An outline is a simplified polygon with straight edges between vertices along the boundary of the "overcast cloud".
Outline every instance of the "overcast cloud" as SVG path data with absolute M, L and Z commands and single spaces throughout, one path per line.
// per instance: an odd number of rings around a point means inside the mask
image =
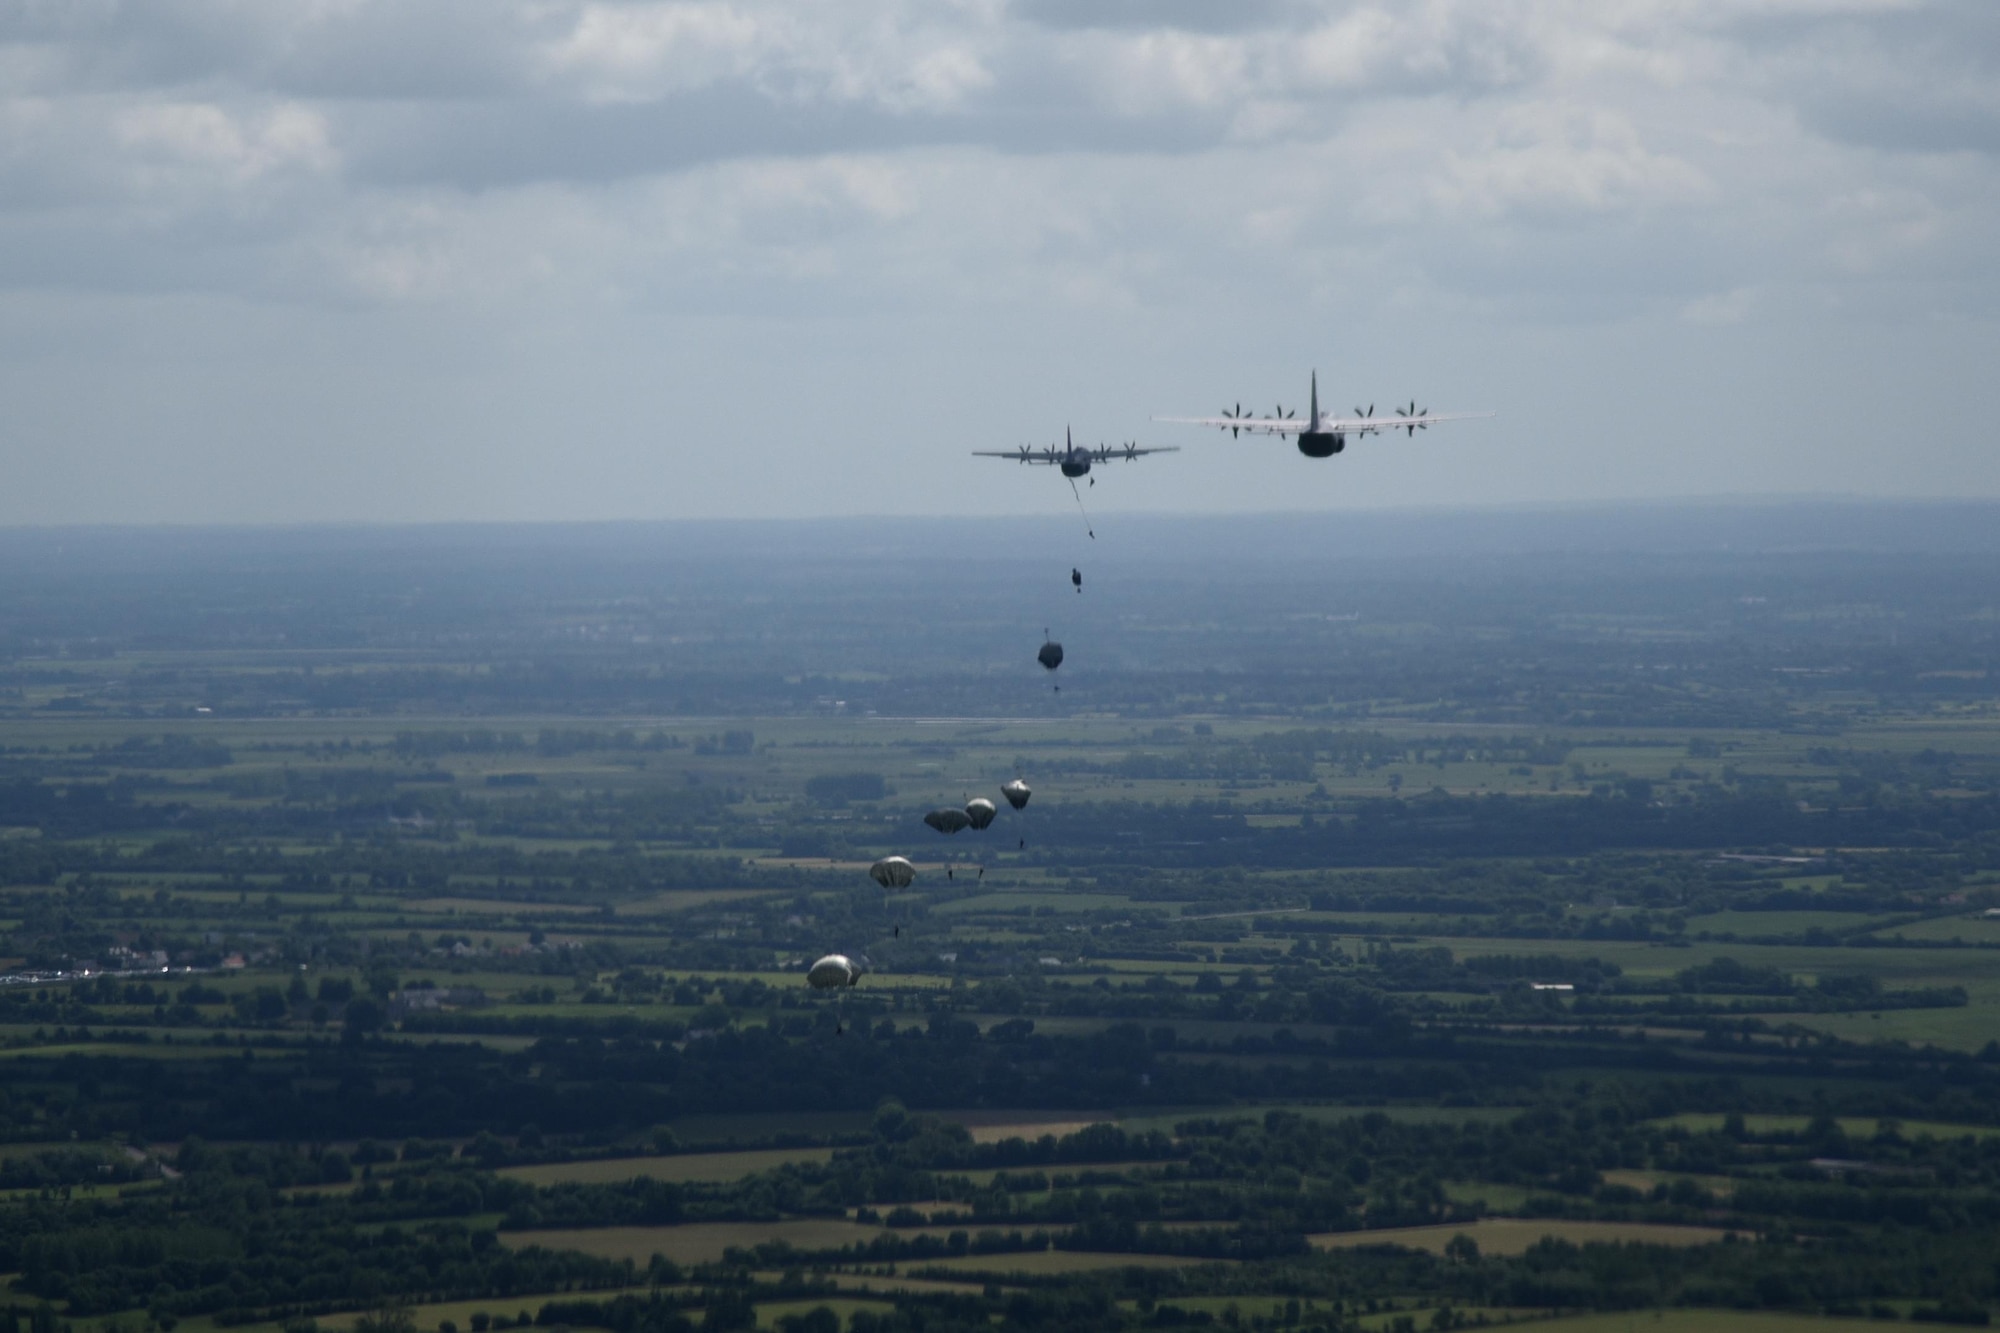
M 964 455 L 1061 435 L 1186 445 L 1184 454 L 1115 470 L 1090 495 L 1099 509 L 1281 509 L 1763 493 L 1999 495 L 2000 5 L 1983 0 L 1441 0 L 1397 4 L 1095 0 L 628 4 L 482 0 L 0 0 L 0 430 L 8 466 L 0 523 L 1046 512 L 1070 500 L 1059 480 Z M 1301 400 L 1311 368 L 1334 406 L 1496 407 L 1503 415 L 1308 463 L 1280 443 L 1198 435 L 1148 417 Z

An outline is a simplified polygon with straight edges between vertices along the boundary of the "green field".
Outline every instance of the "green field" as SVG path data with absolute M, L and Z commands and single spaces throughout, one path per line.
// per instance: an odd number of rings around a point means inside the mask
M 1704 932 L 1716 934 L 1728 933 L 1743 937 L 1772 936 L 1798 936 L 1814 930 L 1842 934 L 1861 930 L 1882 917 L 1875 913 L 1806 910 L 1788 911 L 1749 911 L 1725 910 L 1687 918 L 1686 932 L 1695 938 Z M 1898 933 L 1906 933 L 1904 928 L 1898 928 Z
M 2000 1127 L 1956 1124 L 1921 1120 L 1895 1120 L 1894 1124 L 1901 1135 L 1907 1138 L 1926 1136 L 1939 1139 L 1955 1139 L 1964 1137 L 1985 1138 L 2000 1136 Z M 1811 1118 L 1801 1115 L 1790 1116 L 1749 1113 L 1742 1117 L 1746 1131 L 1752 1134 L 1801 1133 L 1809 1127 Z M 1719 1113 L 1690 1112 L 1659 1121 L 1697 1132 L 1715 1132 L 1723 1128 L 1726 1117 Z M 1853 1139 L 1865 1139 L 1875 1136 L 1884 1126 L 1884 1121 L 1859 1117 L 1836 1117 L 1836 1122 L 1844 1134 Z
M 778 651 L 739 631 L 752 603 L 703 608 L 699 581 L 550 593 L 477 654 L 411 628 L 371 639 L 401 593 L 370 591 L 335 649 L 289 639 L 185 651 L 102 624 L 60 646 L 17 606 L 16 655 L 0 664 L 0 928 L 14 981 L 0 988 L 7 1209 L 24 1248 L 15 1293 L 83 1333 L 277 1327 L 302 1306 L 339 1333 L 380 1296 L 410 1299 L 419 1332 L 610 1292 L 659 1254 L 690 1270 L 769 1241 L 819 1253 L 883 1242 L 833 1276 L 840 1316 L 946 1307 L 1000 1328 L 1044 1298 L 1099 1294 L 1140 1327 L 1156 1305 L 1266 1326 L 1294 1290 L 1354 1328 L 1426 1327 L 1447 1287 L 1485 1300 L 1577 1281 L 1523 1257 L 1540 1237 L 1631 1246 L 1583 1267 L 1649 1299 L 1826 1308 L 1858 1269 L 1900 1314 L 1960 1294 L 2000 1309 L 1999 1230 L 1967 1203 L 2000 1188 L 2000 1164 L 1957 1139 L 2000 1137 L 2000 869 L 2000 708 L 1985 694 L 1990 569 L 1960 570 L 1948 616 L 1895 621 L 1899 653 L 1936 670 L 1889 686 L 1815 671 L 1841 642 L 1875 662 L 1882 610 L 1814 602 L 1817 573 L 1740 602 L 1748 574 L 1730 563 L 1694 596 L 1633 615 L 1593 605 L 1587 579 L 1527 611 L 1429 578 L 1353 607 L 1346 579 L 1310 589 L 1227 650 L 1280 666 L 1191 668 L 1174 655 L 1179 598 L 1114 617 L 1141 683 L 1075 670 L 1062 689 L 976 662 L 934 717 L 906 662 L 961 650 L 929 630 L 828 671 L 821 650 L 853 629 L 852 588 L 793 607 L 808 639 Z M 738 1288 L 762 1327 L 813 1308 L 786 1272 L 660 1274 L 690 1302 Z M 959 1230 L 1086 1237 L 1106 1249 L 909 1258 Z M 1825 1320 L 1669 1308 L 1549 1327 L 1820 1327 Z M 946 840 L 919 821 L 1022 774 L 1034 804 Z M 1828 1175 L 1802 1132 L 1823 1108 L 1874 1170 Z M 1111 1249 L 1153 1229 L 1253 1257 L 1225 1264 Z M 829 951 L 869 959 L 858 987 L 816 993 L 803 970 Z M 882 892 L 866 868 L 890 852 L 916 861 L 916 885 Z M 1460 1233 L 1481 1249 L 1476 1270 L 1367 1246 L 1440 1253 Z M 134 1258 L 111 1286 L 63 1266 L 111 1252 Z M 1546 1311 L 1478 1305 L 1462 1312 L 1521 1323 Z M 430 1295 L 532 1289 L 539 1295 L 435 1303 Z M 988 614 L 956 588 L 952 614 Z
M 815 1273 L 815 1277 L 829 1281 L 841 1290 L 864 1296 L 874 1293 L 899 1292 L 954 1294 L 979 1294 L 984 1288 L 985 1283 L 909 1276 L 892 1272 L 886 1274 L 876 1271 L 851 1273 L 837 1272 Z M 762 1271 L 756 1275 L 766 1280 L 778 1280 L 783 1274 L 773 1271 Z
M 944 1112 L 944 1116 L 966 1126 L 975 1142 L 994 1143 L 1013 1138 L 1037 1139 L 1047 1135 L 1063 1136 L 1097 1123 L 1106 1123 L 1116 1116 L 1054 1112 L 1025 1115 L 1013 1113 Z
M 666 1122 L 683 1143 L 724 1145 L 791 1135 L 852 1135 L 865 1133 L 872 1122 L 872 1112 L 813 1112 L 809 1113 L 758 1113 L 735 1116 L 687 1116 Z M 1018 1111 L 936 1108 L 929 1113 L 966 1126 L 977 1142 L 995 1142 L 1009 1137 L 1037 1138 L 1049 1134 L 1063 1134 L 1091 1124 L 1117 1120 L 1117 1113 L 1068 1112 L 1059 1110 L 1022 1112 Z M 717 1156 L 721 1154 L 686 1154 L 682 1156 Z
M 1735 1189 L 1736 1181 L 1728 1176 L 1640 1170 L 1610 1169 L 1600 1174 L 1607 1185 L 1618 1185 L 1649 1193 L 1657 1186 L 1673 1184 L 1676 1180 L 1687 1180 L 1720 1198 L 1726 1198 Z
M 884 1233 L 884 1229 L 837 1219 L 806 1219 L 765 1223 L 709 1223 L 659 1227 L 615 1227 L 568 1230 L 529 1230 L 501 1233 L 502 1243 L 516 1249 L 538 1246 L 553 1249 L 569 1249 L 616 1260 L 629 1260 L 642 1266 L 656 1253 L 684 1266 L 721 1260 L 729 1248 L 749 1248 L 768 1241 L 782 1241 L 804 1250 L 824 1249 L 866 1242 Z
M 1538 1191 L 1527 1186 L 1481 1181 L 1444 1181 L 1439 1183 L 1446 1197 L 1459 1204 L 1478 1204 L 1488 1211 L 1506 1213 L 1520 1210 Z
M 833 1111 L 829 1112 L 768 1112 L 731 1115 L 687 1115 L 673 1118 L 665 1124 L 683 1144 L 718 1147 L 763 1141 L 775 1138 L 863 1134 L 873 1121 L 873 1113 L 861 1111 Z
M 1483 1254 L 1518 1255 L 1546 1237 L 1578 1244 L 1636 1244 L 1690 1246 L 1718 1242 L 1728 1233 L 1716 1228 L 1642 1223 L 1501 1218 L 1483 1218 L 1471 1223 L 1318 1234 L 1309 1238 L 1320 1249 L 1345 1249 L 1387 1244 L 1441 1254 L 1456 1235 L 1470 1235 Z
M 1880 1327 L 1880 1323 L 1858 1319 L 1771 1312 L 1707 1309 L 1670 1308 L 1627 1313 L 1575 1315 L 1529 1321 L 1519 1326 L 1556 1333 L 1720 1333 L 1725 1330 L 1746 1333 L 1826 1333 L 1830 1330 Z
M 1272 1102 L 1244 1108 L 1190 1106 L 1174 1110 L 1135 1114 L 1119 1119 L 1120 1126 L 1129 1130 L 1158 1130 L 1171 1133 L 1177 1123 L 1190 1119 L 1207 1118 L 1226 1120 L 1237 1118 L 1258 1119 L 1272 1110 L 1293 1113 L 1312 1121 L 1337 1122 L 1378 1114 L 1400 1122 L 1418 1124 L 1441 1123 L 1504 1122 L 1518 1116 L 1522 1108 L 1507 1106 L 1425 1106 L 1362 1104 L 1358 1105 L 1288 1102 Z
M 1967 945 L 2000 946 L 2000 918 L 1978 914 L 1937 917 L 1882 929 L 1876 933 L 1878 938 L 1892 941 L 1902 939 L 1927 942 L 1962 942 Z
M 539 1315 L 543 1305 L 552 1300 L 575 1300 L 575 1292 L 535 1292 L 472 1300 L 413 1303 L 405 1307 L 420 1330 L 435 1330 L 441 1320 L 451 1320 L 461 1329 L 467 1329 L 474 1314 Z M 350 1330 L 362 1311 L 323 1315 L 318 1321 L 323 1329 Z M 611 1299 L 621 1294 L 644 1295 L 649 1289 L 643 1286 L 601 1289 L 587 1293 L 590 1299 Z M 282 1322 L 230 1326 L 270 1333 L 283 1328 Z M 186 1321 L 181 1327 L 193 1326 L 195 1333 L 203 1333 L 202 1324 L 210 1321 Z M 211 1323 L 206 1333 L 218 1333 Z
M 1196 1259 L 1162 1255 L 1094 1252 L 1051 1249 L 1042 1251 L 964 1256 L 912 1265 L 910 1270 L 917 1273 L 1015 1275 L 1036 1277 L 1124 1268 L 1172 1269 L 1222 1261 Z
M 946 1237 L 952 1231 L 972 1232 L 981 1228 L 963 1222 L 892 1230 L 838 1219 L 800 1219 L 763 1223 L 703 1223 L 661 1227 L 613 1227 L 566 1230 L 531 1230 L 500 1233 L 503 1244 L 518 1250 L 532 1246 L 572 1250 L 643 1266 L 656 1253 L 683 1265 L 719 1261 L 730 1248 L 745 1248 L 780 1240 L 802 1250 L 827 1249 L 867 1242 L 881 1235 Z M 1131 1255 L 1111 1256 L 1064 1250 L 1051 1250 L 1017 1254 L 973 1255 L 925 1261 L 911 1268 L 914 1273 L 935 1267 L 972 1272 L 1064 1272 L 1129 1263 L 1140 1266 L 1174 1266 L 1186 1261 L 1161 1256 Z
M 1967 1052 L 1980 1051 L 2000 1034 L 2000 988 L 1989 982 L 1981 985 L 1965 1007 L 1942 1009 L 1894 1009 L 1860 1013 L 1767 1015 L 1764 1020 L 1774 1027 L 1792 1026 L 1854 1042 L 1897 1041 Z
M 760 1302 L 755 1306 L 758 1328 L 776 1328 L 778 1319 L 788 1316 L 799 1316 L 822 1307 L 831 1311 L 845 1324 L 859 1310 L 883 1315 L 894 1310 L 894 1304 L 888 1301 L 854 1297 L 837 1296 L 787 1301 Z
M 1028 913 L 1041 909 L 1067 913 L 1126 909 L 1133 904 L 1125 897 L 1107 894 L 1024 891 L 990 891 L 973 896 L 953 899 L 940 904 L 933 910 L 942 914 L 995 914 L 1004 915 Z
M 540 1185 L 563 1183 L 603 1184 L 640 1178 L 676 1182 L 731 1182 L 753 1173 L 796 1162 L 824 1163 L 832 1156 L 831 1148 L 681 1154 L 669 1156 L 600 1159 L 501 1169 L 501 1176 Z

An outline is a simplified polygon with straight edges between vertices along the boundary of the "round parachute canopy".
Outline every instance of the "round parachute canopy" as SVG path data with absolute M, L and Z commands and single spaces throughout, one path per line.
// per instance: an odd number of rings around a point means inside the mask
M 900 856 L 892 856 L 876 861 L 870 868 L 869 873 L 872 879 L 885 889 L 900 889 L 909 887 L 916 879 L 916 870 L 910 861 Z
M 865 970 L 861 963 L 844 955 L 830 954 L 816 961 L 809 970 L 807 977 L 808 985 L 815 989 L 833 989 L 855 985 Z
M 1052 671 L 1058 668 L 1064 659 L 1064 652 L 1061 644 L 1051 639 L 1043 644 L 1037 654 L 1037 660 L 1046 669 Z
M 1031 788 L 1022 780 L 1017 778 L 1005 784 L 1001 790 L 1003 795 L 1013 809 L 1021 810 L 1028 804 L 1031 794 Z
M 952 834 L 972 825 L 972 821 L 964 810 L 953 808 L 942 808 L 933 810 L 924 816 L 924 823 L 941 833 Z
M 983 830 L 993 822 L 997 813 L 997 808 L 993 802 L 984 798 L 973 798 L 964 808 L 963 812 L 974 830 Z

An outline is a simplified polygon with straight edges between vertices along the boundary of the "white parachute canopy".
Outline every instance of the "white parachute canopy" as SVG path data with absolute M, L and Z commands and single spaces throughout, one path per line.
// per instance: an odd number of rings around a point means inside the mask
M 876 883 L 886 889 L 900 889 L 909 887 L 916 878 L 916 870 L 912 863 L 902 856 L 889 856 L 877 861 L 870 867 L 869 874 Z
M 808 985 L 814 989 L 832 989 L 854 986 L 865 972 L 864 962 L 839 954 L 829 954 L 816 961 L 809 970 L 807 976 Z
M 939 808 L 931 811 L 924 816 L 924 823 L 941 833 L 954 834 L 973 824 L 972 820 L 964 810 L 953 808 Z
M 998 810 L 993 802 L 984 798 L 972 798 L 964 808 L 963 812 L 973 830 L 985 830 L 994 820 Z

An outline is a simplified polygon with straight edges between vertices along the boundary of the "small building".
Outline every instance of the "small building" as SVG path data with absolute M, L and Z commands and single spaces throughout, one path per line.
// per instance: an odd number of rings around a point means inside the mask
M 466 986 L 446 988 L 432 987 L 414 987 L 397 992 L 389 1002 L 390 1017 L 397 1019 L 416 1013 L 428 1013 L 482 1006 L 489 1001 L 482 988 Z

